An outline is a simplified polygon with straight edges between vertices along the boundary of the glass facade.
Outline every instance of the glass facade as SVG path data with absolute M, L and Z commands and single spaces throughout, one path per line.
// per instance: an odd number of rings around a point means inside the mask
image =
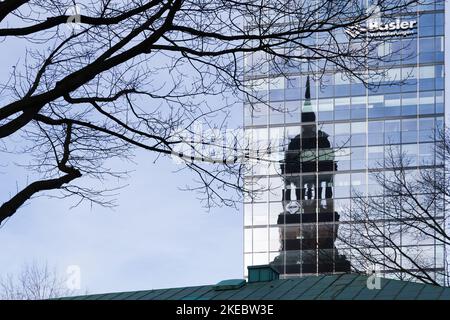
M 350 248 L 339 246 L 336 240 L 340 224 L 351 222 L 352 195 L 369 194 L 380 189 L 369 172 L 374 169 L 383 170 L 387 149 L 394 147 L 408 154 L 411 160 L 408 164 L 411 170 L 417 170 L 424 166 L 435 166 L 438 170 L 443 164 L 437 163 L 434 146 L 438 138 L 434 129 L 444 126 L 444 3 L 438 3 L 418 6 L 415 15 L 401 18 L 417 20 L 417 26 L 412 34 L 406 36 L 380 38 L 377 50 L 381 55 L 393 55 L 392 60 L 386 59 L 378 67 L 387 70 L 382 75 L 376 74 L 371 79 L 375 85 L 367 87 L 360 82 L 332 69 L 311 68 L 307 63 L 290 63 L 277 68 L 261 53 L 253 53 L 246 56 L 247 71 L 245 77 L 257 99 L 247 101 L 244 105 L 244 123 L 246 135 L 251 143 L 250 149 L 269 150 L 270 162 L 252 162 L 245 177 L 247 186 L 255 190 L 253 197 L 246 197 L 244 205 L 244 274 L 249 265 L 273 264 L 284 277 L 312 274 L 350 272 L 354 254 Z M 445 248 L 430 240 L 419 244 L 404 235 L 399 246 L 419 246 L 431 256 L 436 270 L 445 268 Z M 367 72 L 373 72 L 367 65 Z

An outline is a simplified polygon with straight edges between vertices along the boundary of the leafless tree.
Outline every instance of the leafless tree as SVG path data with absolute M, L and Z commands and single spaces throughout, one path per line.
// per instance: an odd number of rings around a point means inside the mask
M 450 277 L 446 256 L 446 248 L 450 243 L 450 235 L 446 209 L 449 205 L 450 185 L 448 164 L 450 147 L 449 132 L 439 127 L 436 131 L 436 143 L 428 158 L 416 160 L 417 155 L 410 154 L 396 147 L 387 147 L 384 164 L 387 171 L 371 171 L 374 184 L 370 184 L 367 194 L 357 192 L 347 211 L 351 219 L 352 223 L 343 223 L 339 228 L 339 240 L 343 246 L 352 249 L 352 265 L 356 271 L 372 270 L 373 266 L 380 268 L 387 274 L 402 280 L 412 280 L 437 285 L 449 285 Z
M 162 0 L 142 1 L 101 0 L 81 1 L 76 8 L 72 0 L 5 0 L 0 3 L 0 39 L 4 54 L 11 43 L 24 49 L 23 55 L 0 88 L 2 105 L 0 109 L 0 153 L 29 153 L 33 159 L 25 166 L 35 180 L 5 199 L 0 208 L 0 223 L 12 215 L 29 199 L 44 192 L 59 189 L 63 196 L 74 196 L 103 205 L 113 205 L 105 196 L 112 191 L 97 187 L 85 187 L 93 183 L 77 183 L 82 176 L 100 180 L 110 177 L 125 177 L 126 171 L 110 167 L 108 159 L 131 159 L 136 148 L 147 150 L 159 157 L 179 156 L 185 168 L 194 172 L 199 183 L 191 188 L 199 192 L 206 205 L 233 205 L 247 191 L 242 179 L 243 167 L 239 160 L 223 161 L 222 157 L 209 162 L 204 161 L 202 137 L 184 138 L 195 135 L 194 124 L 199 122 L 218 129 L 225 123 L 231 107 L 240 109 L 242 99 L 257 101 L 262 99 L 251 90 L 255 83 L 244 77 L 244 59 L 253 56 L 252 64 L 245 66 L 245 74 L 257 73 L 270 64 L 273 74 L 285 74 L 284 65 L 297 66 L 299 70 L 309 70 L 319 77 L 323 70 L 341 72 L 352 80 L 369 84 L 371 76 L 377 75 L 377 65 L 388 57 L 379 54 L 376 42 L 366 37 L 350 37 L 344 32 L 346 27 L 357 26 L 373 16 L 374 10 L 365 7 L 360 0 L 257 0 L 241 1 L 219 0 Z M 380 15 L 387 16 L 406 13 L 415 0 L 379 0 L 374 2 Z M 232 148 L 240 157 L 251 158 L 244 144 Z M 13 161 L 7 161 L 7 169 L 15 165 Z M 367 76 L 368 65 L 374 70 Z
M 50 268 L 47 263 L 42 264 L 35 261 L 34 262 L 25 264 L 17 274 L 8 274 L 0 277 L 0 299 L 5 300 L 39 300 L 70 296 L 74 294 L 74 291 L 69 289 L 66 283 L 66 279 L 57 272 L 54 268 Z

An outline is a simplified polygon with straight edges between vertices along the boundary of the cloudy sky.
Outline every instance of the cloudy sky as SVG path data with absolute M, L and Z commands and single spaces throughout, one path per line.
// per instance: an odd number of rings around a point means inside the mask
M 118 206 L 113 210 L 85 205 L 69 210 L 74 201 L 43 198 L 35 199 L 6 222 L 0 230 L 1 255 L 0 260 L 0 274 L 17 272 L 24 263 L 36 260 L 57 267 L 63 274 L 68 266 L 77 265 L 81 268 L 83 288 L 93 292 L 146 289 L 214 283 L 227 278 L 242 278 L 242 214 L 231 209 L 216 209 L 206 212 L 192 193 L 178 190 L 179 186 L 192 182 L 191 174 L 173 173 L 177 166 L 167 161 L 152 162 L 153 158 L 141 151 L 135 159 L 138 164 L 129 166 L 135 170 L 127 181 L 129 185 L 118 195 Z M 2 195 L 6 189 L 6 184 L 15 185 L 14 177 L 9 172 L 1 175 Z

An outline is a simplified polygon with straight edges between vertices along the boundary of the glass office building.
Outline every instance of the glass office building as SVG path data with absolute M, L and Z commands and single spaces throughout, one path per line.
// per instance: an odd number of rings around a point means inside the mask
M 408 154 L 410 170 L 418 170 L 423 166 L 443 167 L 436 160 L 434 147 L 437 137 L 434 130 L 443 126 L 445 121 L 444 88 L 444 2 L 418 6 L 415 14 L 393 18 L 415 23 L 407 35 L 389 35 L 379 38 L 378 52 L 385 56 L 393 55 L 380 64 L 386 68 L 386 76 L 376 79 L 380 85 L 369 87 L 332 69 L 323 71 L 304 63 L 276 66 L 261 53 L 246 56 L 247 71 L 244 78 L 252 87 L 252 93 L 264 102 L 253 100 L 244 103 L 244 123 L 246 137 L 251 141 L 249 149 L 270 150 L 268 156 L 271 161 L 251 163 L 245 179 L 248 186 L 258 192 L 244 200 L 244 274 L 249 265 L 272 264 L 285 277 L 313 274 L 350 272 L 355 255 L 352 250 L 336 241 L 340 225 L 353 222 L 350 211 L 354 194 L 368 194 L 379 187 L 371 174 L 372 170 L 382 170 L 387 149 L 395 147 Z M 419 246 L 433 263 L 430 267 L 438 272 L 445 269 L 445 248 L 433 241 L 411 242 L 405 234 L 399 246 Z M 444 212 L 436 212 L 436 216 L 444 218 Z M 321 74 L 320 82 L 316 74 Z

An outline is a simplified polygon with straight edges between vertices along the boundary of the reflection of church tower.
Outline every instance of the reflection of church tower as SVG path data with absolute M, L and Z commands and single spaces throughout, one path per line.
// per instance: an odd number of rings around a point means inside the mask
M 327 134 L 316 127 L 316 117 L 311 105 L 310 80 L 308 75 L 306 83 L 304 104 L 302 110 L 302 126 L 301 133 L 290 140 L 283 162 L 280 167 L 284 182 L 283 199 L 284 212 L 280 213 L 278 220 L 280 231 L 280 253 L 271 263 L 282 274 L 326 273 L 339 272 L 350 272 L 350 263 L 344 256 L 339 255 L 334 243 L 336 239 L 338 228 L 339 214 L 334 211 L 334 203 L 332 197 L 333 171 L 337 171 L 337 165 L 334 159 L 334 153 Z M 294 192 L 296 200 L 292 198 Z

